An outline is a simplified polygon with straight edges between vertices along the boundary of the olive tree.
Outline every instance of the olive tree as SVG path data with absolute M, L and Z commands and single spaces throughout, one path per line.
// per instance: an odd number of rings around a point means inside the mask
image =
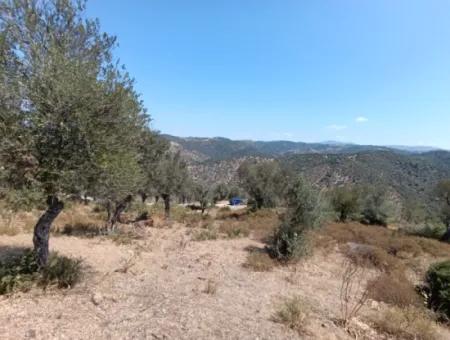
M 447 231 L 442 238 L 445 242 L 450 240 L 450 180 L 443 180 L 437 185 L 436 192 L 439 201 L 441 205 L 441 218 L 443 222 L 447 227 Z
M 168 219 L 170 217 L 171 201 L 173 197 L 179 194 L 182 190 L 188 178 L 187 165 L 181 158 L 180 154 L 168 151 L 162 158 L 162 159 L 155 168 L 154 185 L 156 190 L 163 200 L 164 204 L 165 214 Z
M 238 174 L 241 186 L 249 195 L 251 204 L 254 209 L 269 208 L 275 207 L 281 200 L 285 191 L 287 183 L 287 176 L 276 161 L 265 161 L 257 162 L 247 161 L 242 164 L 238 170 Z
M 202 214 L 203 214 L 208 207 L 212 202 L 213 201 L 212 197 L 212 193 L 208 186 L 204 184 L 198 183 L 196 183 L 194 189 L 195 196 L 195 200 L 199 202 Z
M 349 219 L 353 219 L 357 218 L 360 213 L 361 205 L 359 194 L 359 192 L 356 188 L 352 187 L 336 187 L 331 192 L 330 203 L 333 209 L 337 215 L 338 220 L 341 222 L 345 222 Z
M 295 260 L 308 253 L 308 231 L 312 230 L 321 226 L 324 216 L 321 195 L 306 181 L 301 177 L 297 177 L 289 186 L 286 197 L 287 205 L 287 209 L 278 228 L 275 233 L 270 250 L 275 258 L 284 261 Z
M 18 64 L 13 76 L 20 78 L 18 93 L 20 97 L 14 104 L 14 119 L 6 122 L 16 129 L 7 142 L 2 138 L 2 145 L 8 144 L 11 152 L 21 152 L 33 164 L 32 179 L 47 197 L 47 208 L 35 226 L 33 241 L 39 266 L 47 264 L 49 231 L 52 223 L 64 207 L 64 197 L 70 194 L 96 190 L 102 192 L 95 183 L 101 174 L 109 178 L 104 183 L 113 183 L 119 168 L 122 173 L 129 165 L 131 169 L 139 160 L 132 150 L 136 144 L 136 136 L 148 119 L 133 89 L 133 84 L 126 73 L 119 70 L 110 53 L 115 45 L 115 38 L 101 32 L 97 21 L 84 18 L 85 1 L 59 0 L 44 1 L 34 0 L 4 0 L 0 5 L 0 20 L 1 30 L 10 44 L 5 44 L 8 55 L 12 55 Z M 19 166 L 13 161 L 5 164 L 10 170 Z M 22 145 L 21 140 L 27 141 Z

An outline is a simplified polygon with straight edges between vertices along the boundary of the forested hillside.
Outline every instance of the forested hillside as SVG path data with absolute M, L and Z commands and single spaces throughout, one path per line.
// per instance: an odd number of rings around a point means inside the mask
M 314 184 L 319 187 L 332 187 L 336 185 L 353 184 L 362 184 L 379 185 L 391 188 L 402 200 L 416 199 L 422 202 L 430 203 L 432 191 L 440 180 L 450 177 L 450 152 L 440 151 L 419 152 L 421 148 L 409 148 L 408 151 L 386 147 L 364 146 L 349 144 L 319 144 L 297 143 L 284 141 L 272 142 L 235 141 L 223 138 L 181 138 L 164 135 L 172 144 L 187 160 L 191 174 L 196 179 L 211 185 L 218 182 L 231 183 L 237 182 L 236 174 L 239 167 L 246 159 L 277 159 L 285 167 L 303 175 Z

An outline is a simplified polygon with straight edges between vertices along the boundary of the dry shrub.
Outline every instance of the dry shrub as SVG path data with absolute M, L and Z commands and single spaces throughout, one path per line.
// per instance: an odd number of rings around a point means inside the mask
M 136 241 L 142 239 L 142 236 L 135 232 L 131 231 L 129 231 L 117 230 L 117 231 L 108 235 L 108 239 L 109 237 L 115 244 L 120 245 L 127 245 L 131 244 Z
M 216 219 L 222 222 L 224 232 L 229 235 L 227 228 L 232 228 L 230 232 L 232 237 L 233 231 L 239 230 L 244 231 L 244 234 L 251 234 L 253 238 L 263 241 L 267 241 L 273 234 L 279 223 L 279 218 L 276 210 L 270 209 L 263 209 L 252 212 L 247 211 L 247 209 L 235 210 L 228 209 L 224 210 L 220 209 L 217 214 Z
M 202 291 L 206 294 L 210 295 L 214 295 L 217 293 L 218 283 L 215 281 L 211 279 L 208 279 L 206 283 L 206 286 L 204 290 Z
M 340 304 L 341 320 L 344 328 L 348 328 L 349 323 L 353 318 L 357 317 L 360 311 L 367 301 L 368 297 L 368 291 L 364 284 L 367 276 L 366 269 L 365 267 L 361 267 L 350 260 L 346 260 L 343 265 L 343 271 L 340 292 Z
M 341 244 L 352 242 L 374 246 L 382 249 L 394 256 L 402 257 L 408 255 L 412 257 L 420 255 L 422 253 L 427 253 L 433 256 L 444 256 L 450 252 L 450 245 L 435 240 L 419 237 L 407 235 L 401 232 L 377 226 L 369 226 L 356 223 L 349 223 L 345 224 L 329 224 L 326 228 L 322 229 L 321 233 L 335 240 Z
M 193 233 L 193 240 L 195 241 L 199 241 L 216 240 L 218 237 L 218 232 L 216 228 L 212 225 L 208 225 L 205 229 L 198 230 Z
M 35 210 L 30 212 L 26 211 L 15 212 L 6 210 L 0 213 L 0 235 L 4 235 L 13 236 L 18 234 L 22 232 L 29 232 L 33 231 L 33 230 L 38 218 L 39 212 Z
M 222 208 L 217 212 L 216 219 L 221 220 L 227 220 L 231 219 L 236 220 L 245 220 L 249 213 L 247 209 L 243 209 L 235 210 L 231 209 L 228 207 L 224 208 Z
M 374 326 L 379 332 L 384 333 L 397 339 L 408 340 L 435 340 L 439 339 L 435 323 L 425 311 L 419 308 L 409 306 L 405 308 L 393 307 L 376 316 L 372 321 Z
M 103 226 L 105 225 L 106 217 L 99 213 L 95 213 L 90 206 L 82 204 L 71 204 L 68 208 L 64 209 L 54 222 L 54 229 L 57 234 L 63 234 L 67 235 L 91 237 L 99 234 Z
M 205 225 L 211 221 L 211 217 L 208 215 L 203 215 L 199 213 L 191 213 L 185 215 L 183 223 L 185 223 L 187 227 L 195 228 L 198 227 L 204 227 Z
M 219 232 L 227 235 L 228 238 L 235 238 L 246 237 L 250 234 L 249 228 L 247 222 L 227 221 L 221 223 L 219 228 Z
M 262 250 L 254 250 L 249 253 L 246 261 L 243 265 L 243 267 L 256 272 L 264 272 L 271 271 L 274 267 L 276 263 L 269 255 L 268 253 Z
M 351 249 L 349 245 L 345 253 L 348 258 L 356 264 L 362 266 L 371 268 L 375 268 L 384 272 L 391 272 L 405 269 L 403 263 L 398 259 L 383 249 L 378 247 L 373 246 L 361 245 L 357 245 L 359 246 Z
M 369 293 L 369 297 L 374 300 L 386 303 L 394 306 L 401 307 L 415 306 L 420 307 L 423 303 L 423 302 L 412 283 L 408 280 L 402 272 L 397 272 L 393 273 L 384 273 L 373 279 L 368 282 L 367 287 Z
M 0 235 L 13 236 L 17 235 L 20 231 L 16 226 L 11 224 L 10 222 L 5 221 L 0 221 Z
M 293 296 L 295 297 L 287 298 L 278 308 L 278 309 L 273 316 L 273 322 L 281 323 L 294 330 L 301 334 L 306 333 L 306 328 L 308 321 L 308 317 L 310 310 L 309 306 L 304 302 L 302 298 L 298 296 Z
M 261 241 L 268 241 L 273 235 L 280 222 L 279 216 L 275 210 L 269 209 L 264 209 L 248 214 L 247 224 L 248 228 L 251 232 L 253 237 L 254 238 Z

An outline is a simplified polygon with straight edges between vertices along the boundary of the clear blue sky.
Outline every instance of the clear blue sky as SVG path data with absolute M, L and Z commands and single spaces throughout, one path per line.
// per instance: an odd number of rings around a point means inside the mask
M 367 144 L 433 145 L 450 149 L 450 0 L 377 0 L 371 1 L 351 0 L 329 1 L 275 0 L 90 0 L 87 15 L 99 18 L 103 30 L 118 37 L 120 46 L 115 52 L 137 82 L 137 88 L 154 120 L 153 127 L 165 133 L 183 136 L 222 136 L 239 139 L 315 141 L 336 140 Z

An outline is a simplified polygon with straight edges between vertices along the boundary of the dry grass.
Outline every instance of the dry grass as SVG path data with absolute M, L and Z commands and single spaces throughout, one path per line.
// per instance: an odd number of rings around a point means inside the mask
M 295 297 L 288 298 L 281 304 L 279 306 L 277 310 L 273 316 L 273 321 L 283 324 L 292 329 L 296 331 L 300 334 L 306 334 L 306 329 L 310 308 L 305 303 L 301 297 L 297 296 L 293 296 Z
M 211 295 L 215 295 L 217 292 L 218 284 L 215 280 L 209 279 L 208 279 L 206 283 L 206 286 L 204 290 L 202 291 L 206 294 Z
M 0 217 L 0 235 L 4 235 L 13 236 L 23 232 L 27 233 L 32 232 L 40 214 L 40 212 L 35 210 L 30 212 L 24 212 L 26 211 L 18 212 L 14 212 L 5 210 L 1 212 Z
M 273 235 L 274 231 L 279 224 L 279 217 L 276 210 L 270 209 L 262 209 L 255 212 L 250 212 L 245 209 L 236 211 L 230 210 L 223 211 L 219 210 L 216 219 L 221 221 L 224 226 L 230 225 L 238 226 L 243 230 L 247 230 L 249 234 L 251 234 L 253 238 L 262 241 L 266 241 Z
M 248 269 L 257 272 L 267 272 L 272 270 L 277 263 L 271 258 L 267 252 L 260 250 L 254 250 L 249 253 L 247 257 L 246 262 L 242 265 Z
M 357 223 L 340 224 L 334 223 L 321 230 L 322 238 L 321 243 L 324 244 L 331 238 L 341 244 L 352 242 L 374 246 L 382 249 L 392 256 L 403 258 L 414 257 L 425 253 L 435 257 L 447 256 L 450 252 L 450 245 L 436 240 L 407 235 L 399 231 L 390 230 L 386 228 L 375 226 L 368 226 Z
M 345 251 L 345 255 L 356 264 L 358 265 L 377 269 L 381 271 L 386 272 L 401 271 L 406 269 L 402 261 L 390 254 L 385 250 L 381 248 L 373 246 L 363 246 L 358 248 L 352 249 L 349 246 Z
M 423 303 L 422 299 L 416 291 L 413 285 L 405 276 L 402 272 L 395 272 L 393 273 L 384 273 L 368 282 L 367 287 L 369 293 L 369 297 L 374 300 L 386 303 L 395 306 L 403 308 L 405 307 L 412 306 L 420 307 Z
M 227 235 L 227 237 L 231 239 L 243 237 L 247 237 L 250 233 L 249 228 L 247 222 L 227 221 L 221 223 L 219 228 L 219 232 Z
M 204 229 L 196 230 L 193 234 L 192 239 L 195 241 L 200 241 L 215 240 L 219 237 L 217 229 L 214 226 L 210 224 Z
M 106 222 L 106 217 L 103 213 L 93 212 L 92 206 L 81 204 L 74 204 L 63 210 L 54 223 L 54 231 L 59 234 L 90 237 L 98 235 Z
M 384 333 L 397 339 L 408 340 L 435 340 L 439 339 L 436 328 L 435 322 L 421 309 L 413 307 L 401 308 L 393 307 L 376 316 L 372 321 L 375 328 L 379 332 Z
M 142 236 L 134 232 L 130 231 L 123 231 L 119 230 L 118 232 L 108 235 L 108 238 L 112 240 L 115 244 L 120 245 L 129 245 L 138 240 L 142 239 Z

